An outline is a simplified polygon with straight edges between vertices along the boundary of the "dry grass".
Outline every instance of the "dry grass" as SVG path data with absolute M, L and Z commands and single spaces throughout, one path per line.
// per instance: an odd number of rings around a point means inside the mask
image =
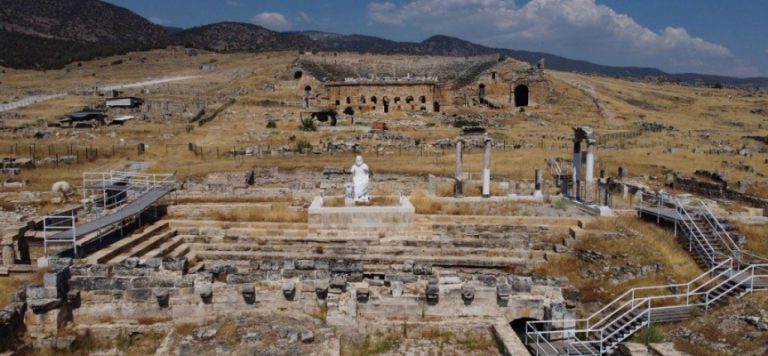
M 34 273 L 28 274 L 17 274 L 6 277 L 0 277 L 0 308 L 4 307 L 12 301 L 11 299 L 14 292 L 20 287 L 26 284 L 42 284 L 43 276 L 48 270 L 46 269 L 40 269 Z
M 582 291 L 583 302 L 605 302 L 633 287 L 660 285 L 669 284 L 668 278 L 680 283 L 689 281 L 703 272 L 688 253 L 675 240 L 670 231 L 632 217 L 612 219 L 597 219 L 587 227 L 590 229 L 616 231 L 627 231 L 638 235 L 625 237 L 585 236 L 579 239 L 574 246 L 575 249 L 592 250 L 615 258 L 605 258 L 610 266 L 623 266 L 629 263 L 640 266 L 658 263 L 661 267 L 660 271 L 613 286 L 605 281 L 584 277 L 581 273 L 589 268 L 602 270 L 603 266 L 585 262 L 573 255 L 553 256 L 547 263 L 536 270 L 538 274 L 549 276 L 566 276 L 573 285 Z
M 178 323 L 180 324 L 176 324 L 174 328 L 174 332 L 178 335 L 180 335 L 184 336 L 189 335 L 201 325 L 194 323 Z
M 280 203 L 272 205 L 270 208 L 262 208 L 256 207 L 231 211 L 211 211 L 208 216 L 219 221 L 236 222 L 290 222 L 292 223 L 307 222 L 307 212 L 294 210 L 287 204 Z
M 507 201 L 501 202 L 463 202 L 459 201 L 451 202 L 444 202 L 430 197 L 426 191 L 421 190 L 413 193 L 409 198 L 411 202 L 414 206 L 417 214 L 436 215 L 436 214 L 449 215 L 492 215 L 513 216 L 520 215 L 523 209 L 521 208 L 528 203 L 522 202 Z
M 137 322 L 142 325 L 151 325 L 168 322 L 172 321 L 172 318 L 168 317 L 143 317 L 137 319 Z
M 377 206 L 395 206 L 399 205 L 399 197 L 393 196 L 375 196 L 370 199 L 369 203 L 356 203 L 356 205 Z M 342 197 L 334 197 L 332 198 L 325 198 L 323 201 L 323 207 L 345 207 L 345 199 Z
M 758 255 L 768 258 L 768 225 L 764 224 L 757 225 L 755 224 L 744 224 L 740 223 L 735 225 L 739 233 L 740 233 L 747 237 L 746 249 L 747 249 Z
M 289 203 L 293 202 L 293 196 L 289 195 L 276 195 L 274 196 L 259 196 L 237 197 L 236 196 L 230 197 L 215 196 L 195 197 L 187 197 L 181 196 L 176 199 L 177 204 L 194 204 L 217 203 Z
M 238 331 L 238 325 L 235 323 L 224 323 L 219 329 L 215 335 L 215 339 L 219 342 L 229 345 L 234 345 L 240 343 L 240 334 Z
M 363 356 L 380 354 L 392 352 L 396 352 L 403 341 L 403 337 L 400 333 L 392 332 L 386 333 L 377 333 L 370 335 L 366 335 L 363 340 L 352 340 L 342 337 L 341 341 L 341 356 Z

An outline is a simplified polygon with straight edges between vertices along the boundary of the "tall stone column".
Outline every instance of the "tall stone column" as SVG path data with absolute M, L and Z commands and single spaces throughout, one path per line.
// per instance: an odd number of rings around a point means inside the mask
M 581 141 L 574 140 L 573 157 L 573 190 L 571 193 L 571 197 L 578 199 L 580 194 L 579 191 L 581 171 Z
M 535 171 L 534 190 L 534 197 L 543 197 L 542 189 L 543 179 L 542 174 L 540 169 L 536 169 Z
M 491 166 L 491 156 L 492 140 L 489 138 L 485 138 L 484 145 L 484 156 L 483 173 L 483 177 L 482 196 L 486 198 L 491 196 L 490 186 Z
M 590 201 L 592 200 L 594 193 L 594 154 L 596 142 L 593 140 L 588 140 L 587 143 L 586 168 L 585 186 L 586 188 L 585 200 Z
M 456 169 L 455 176 L 454 195 L 457 199 L 463 197 L 463 148 L 464 142 L 461 138 L 456 141 Z

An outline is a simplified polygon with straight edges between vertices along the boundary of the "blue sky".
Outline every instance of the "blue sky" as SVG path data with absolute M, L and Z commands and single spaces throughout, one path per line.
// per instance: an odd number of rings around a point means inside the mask
M 223 21 L 236 21 L 254 23 L 276 30 L 316 30 L 348 34 L 364 34 L 405 41 L 420 41 L 434 34 L 450 35 L 489 46 L 545 52 L 610 65 L 656 67 L 669 72 L 691 72 L 737 76 L 768 76 L 768 1 L 758 0 L 440 0 L 280 0 L 184 0 L 182 6 L 177 0 L 106 0 L 112 3 L 128 8 L 160 24 L 185 28 Z

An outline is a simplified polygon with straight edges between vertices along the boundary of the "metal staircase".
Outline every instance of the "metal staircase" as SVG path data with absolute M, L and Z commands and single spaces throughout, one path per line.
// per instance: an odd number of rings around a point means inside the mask
M 660 215 L 663 209 L 673 209 L 675 216 L 675 230 L 683 233 L 688 248 L 698 263 L 709 268 L 706 272 L 687 283 L 649 287 L 634 288 L 626 292 L 586 319 L 533 321 L 526 324 L 525 341 L 532 353 L 536 355 L 600 355 L 612 352 L 625 340 L 642 328 L 654 323 L 686 320 L 695 312 L 704 311 L 727 302 L 730 298 L 739 297 L 752 292 L 768 290 L 768 260 L 743 250 L 733 241 L 721 220 L 701 200 L 687 206 L 675 198 L 666 196 L 657 201 Z

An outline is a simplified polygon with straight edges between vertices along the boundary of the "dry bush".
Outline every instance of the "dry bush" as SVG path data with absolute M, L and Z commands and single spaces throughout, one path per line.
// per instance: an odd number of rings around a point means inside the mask
M 431 199 L 426 191 L 415 191 L 409 198 L 410 201 L 414 206 L 417 214 L 436 214 L 440 211 L 442 207 L 442 203 L 435 201 Z
M 175 324 L 174 331 L 177 335 L 181 335 L 184 336 L 192 334 L 200 325 L 195 323 L 181 323 L 176 325 Z
M 236 222 L 279 222 L 292 223 L 307 222 L 307 212 L 294 210 L 287 204 L 282 203 L 278 204 L 274 204 L 269 208 L 264 208 L 256 207 L 244 209 L 225 211 L 211 211 L 209 216 L 219 221 Z
M 342 337 L 341 350 L 341 355 L 346 356 L 363 356 L 388 353 L 397 351 L 404 339 L 400 333 L 387 332 L 389 333 L 376 333 L 372 335 L 366 335 L 363 340 L 349 340 Z
M 586 262 L 571 254 L 550 256 L 547 263 L 534 270 L 538 274 L 548 276 L 564 276 L 582 292 L 582 302 L 606 302 L 629 289 L 636 287 L 662 285 L 669 284 L 668 277 L 679 283 L 684 283 L 694 278 L 703 272 L 686 250 L 677 243 L 671 231 L 632 217 L 610 219 L 597 219 L 587 226 L 591 229 L 622 231 L 632 234 L 625 237 L 611 237 L 592 235 L 581 237 L 575 244 L 574 249 L 591 250 L 603 254 L 608 265 L 624 266 L 629 263 L 639 266 L 658 263 L 661 267 L 659 272 L 650 273 L 643 277 L 632 279 L 614 286 L 604 281 L 597 281 L 592 278 L 582 276 L 583 271 L 589 268 L 602 270 L 603 266 Z
M 292 195 L 276 195 L 274 196 L 250 196 L 246 197 L 230 196 L 232 197 L 220 196 L 190 197 L 181 196 L 176 199 L 177 204 L 193 204 L 216 203 L 290 203 L 294 200 Z
M 172 320 L 172 318 L 168 317 L 161 317 L 157 316 L 159 317 L 142 317 L 137 319 L 137 322 L 142 325 L 151 325 L 155 324 L 168 322 Z
M 220 342 L 224 343 L 228 345 L 232 345 L 236 344 L 240 342 L 240 335 L 237 324 L 229 322 L 231 323 L 225 323 L 220 327 L 215 336 L 215 339 Z
M 356 205 L 375 206 L 395 206 L 399 205 L 399 197 L 395 196 L 375 196 L 371 197 L 369 203 L 355 203 Z M 341 197 L 332 197 L 330 198 L 324 198 L 323 203 L 324 207 L 345 207 L 345 198 Z
M 747 224 L 739 223 L 735 225 L 739 233 L 747 237 L 746 249 L 747 249 L 760 256 L 768 258 L 768 224 Z

